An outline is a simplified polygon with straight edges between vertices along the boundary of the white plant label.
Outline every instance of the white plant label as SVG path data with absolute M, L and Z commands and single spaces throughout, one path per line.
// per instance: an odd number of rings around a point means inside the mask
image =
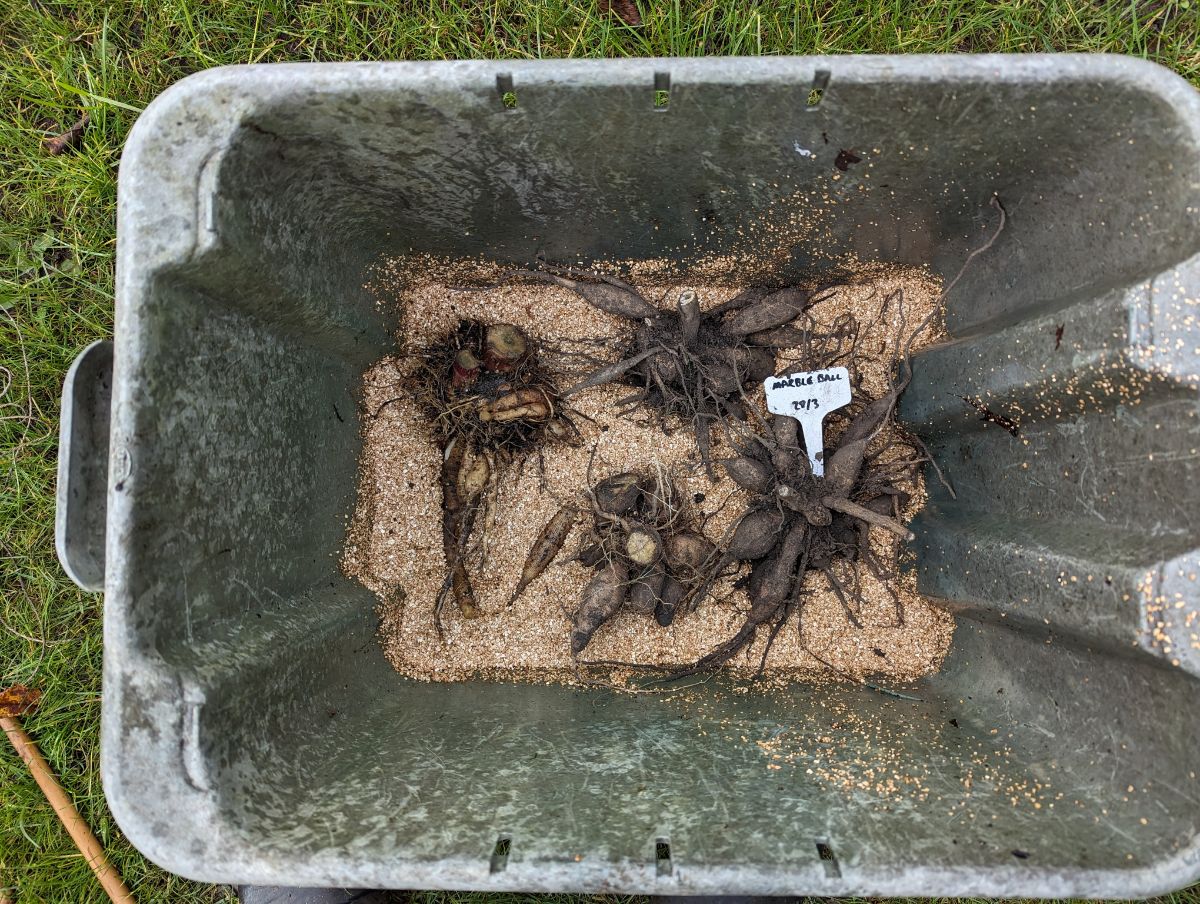
M 823 451 L 823 420 L 826 414 L 851 403 L 851 390 L 848 371 L 844 366 L 817 371 L 800 372 L 770 377 L 764 381 L 768 410 L 775 414 L 790 416 L 799 421 L 814 476 L 820 477 L 824 474 Z

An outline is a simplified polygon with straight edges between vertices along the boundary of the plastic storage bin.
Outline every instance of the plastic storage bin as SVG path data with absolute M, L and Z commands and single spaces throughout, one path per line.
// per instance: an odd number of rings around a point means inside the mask
M 279 884 L 676 893 L 1063 896 L 1146 895 L 1200 877 L 1200 668 L 1197 582 L 1200 235 L 1200 97 L 1167 70 L 1121 57 L 957 56 L 258 66 L 206 71 L 171 88 L 141 116 L 121 160 L 116 331 L 110 414 L 104 345 L 73 371 L 64 437 L 60 548 L 75 577 L 106 592 L 102 770 L 107 797 L 123 830 L 153 861 L 195 879 Z M 798 187 L 829 198 L 817 243 L 800 242 L 776 273 L 783 281 L 841 252 L 953 272 L 994 222 L 993 193 L 1007 208 L 1008 228 L 947 299 L 951 343 L 921 356 L 901 414 L 929 442 L 958 496 L 938 487 L 917 523 L 920 585 L 957 611 L 958 629 L 945 669 L 900 700 L 847 684 L 740 693 L 716 680 L 678 700 L 546 686 L 414 684 L 391 672 L 375 641 L 374 597 L 337 571 L 360 445 L 356 390 L 363 368 L 397 346 L 363 282 L 379 255 L 413 251 L 510 259 L 689 257 L 733 248 L 740 228 Z M 982 421 L 964 396 L 1017 416 L 1019 437 Z M 864 162 L 841 174 L 832 156 L 852 148 Z

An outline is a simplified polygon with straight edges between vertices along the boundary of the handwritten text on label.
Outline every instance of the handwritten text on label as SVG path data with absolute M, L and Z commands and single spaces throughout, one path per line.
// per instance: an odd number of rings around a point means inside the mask
M 849 404 L 851 400 L 851 390 L 848 371 L 844 366 L 817 371 L 801 372 L 771 377 L 764 381 L 768 408 L 773 413 L 793 417 L 800 421 L 806 447 L 814 476 L 823 476 L 823 419 L 826 413 Z

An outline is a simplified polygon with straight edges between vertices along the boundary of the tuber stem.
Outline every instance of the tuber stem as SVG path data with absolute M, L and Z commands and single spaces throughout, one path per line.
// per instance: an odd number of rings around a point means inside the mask
M 896 520 L 885 515 L 880 514 L 842 497 L 832 496 L 825 496 L 821 501 L 823 505 L 830 509 L 841 512 L 887 530 L 908 541 L 914 540 L 915 535 Z

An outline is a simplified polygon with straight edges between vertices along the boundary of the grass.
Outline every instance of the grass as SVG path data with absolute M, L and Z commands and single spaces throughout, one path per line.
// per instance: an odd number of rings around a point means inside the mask
M 1200 0 L 952 0 L 928 6 L 893 0 L 777 0 L 642 0 L 644 25 L 636 30 L 596 14 L 594 0 L 374 0 L 289 3 L 240 0 L 142 0 L 110 3 L 0 0 L 0 433 L 0 687 L 19 681 L 44 688 L 44 706 L 27 726 L 141 902 L 212 902 L 233 900 L 231 891 L 180 880 L 152 866 L 125 842 L 105 807 L 97 765 L 101 650 L 101 598 L 76 591 L 55 562 L 52 533 L 59 388 L 66 369 L 79 349 L 111 333 L 116 172 L 122 143 L 139 110 L 170 84 L 197 69 L 233 63 L 391 59 L 586 57 L 654 55 L 1072 51 L 1126 53 L 1159 61 L 1200 85 Z M 81 902 L 101 900 L 89 871 L 10 748 L 0 745 L 0 884 L 15 902 Z M 92 121 L 79 151 L 52 158 L 40 148 L 41 137 L 73 123 L 84 109 Z M 529 897 L 419 894 L 419 902 L 525 903 Z M 1166 900 L 1200 902 L 1194 890 Z

